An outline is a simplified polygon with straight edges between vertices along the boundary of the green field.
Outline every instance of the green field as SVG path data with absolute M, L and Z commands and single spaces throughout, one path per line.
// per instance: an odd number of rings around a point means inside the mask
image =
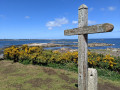
M 0 61 L 0 90 L 77 90 L 77 72 L 69 71 L 61 69 L 56 69 L 49 67 L 40 66 L 36 65 L 25 65 L 18 63 L 13 63 L 12 61 L 2 60 L 4 61 Z M 110 78 L 99 77 L 99 82 L 98 87 L 99 89 L 97 90 L 120 90 L 120 81 L 114 80 L 116 81 L 110 80 L 108 79 Z

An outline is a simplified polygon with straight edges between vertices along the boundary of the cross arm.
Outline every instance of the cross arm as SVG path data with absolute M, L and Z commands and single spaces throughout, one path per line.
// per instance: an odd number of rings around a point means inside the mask
M 89 34 L 98 33 L 111 32 L 113 30 L 114 26 L 112 24 L 108 23 L 103 23 L 105 24 L 99 24 L 90 26 L 86 26 L 72 29 L 66 30 L 64 31 L 64 35 L 76 35 Z

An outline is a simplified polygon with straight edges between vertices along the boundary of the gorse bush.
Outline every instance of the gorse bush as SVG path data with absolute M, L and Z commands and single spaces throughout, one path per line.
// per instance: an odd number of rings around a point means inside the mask
M 119 64 L 120 64 L 120 63 L 118 63 L 117 64 L 118 59 L 119 61 L 120 59 L 116 58 L 116 59 L 113 57 L 109 55 L 105 55 L 94 53 L 88 52 L 88 63 L 90 67 L 99 67 L 108 69 L 115 70 L 116 69 L 117 71 L 117 68 L 114 67 L 117 66 Z M 119 66 L 120 66 L 120 65 L 119 65 Z
M 45 50 L 41 47 L 29 47 L 26 45 L 24 45 L 20 47 L 12 46 L 10 48 L 6 48 L 4 51 L 4 57 L 5 59 L 14 60 L 14 62 L 20 62 L 24 64 L 28 63 L 35 64 L 41 64 L 46 65 L 52 63 L 61 64 L 74 63 L 76 66 L 78 63 L 78 52 L 69 52 L 69 51 L 65 53 L 62 53 L 57 50 L 54 51 L 50 50 Z M 113 57 L 109 55 L 105 55 L 94 53 L 88 52 L 88 63 L 89 67 L 96 67 L 105 68 L 107 69 L 119 71 L 120 69 L 120 57 Z

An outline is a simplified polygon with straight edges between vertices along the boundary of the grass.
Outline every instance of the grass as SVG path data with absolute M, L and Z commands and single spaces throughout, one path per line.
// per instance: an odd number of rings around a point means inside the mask
M 69 89 L 73 90 L 77 90 L 77 87 L 75 85 L 77 82 L 77 73 L 70 72 L 63 70 L 59 69 L 55 69 L 36 65 L 25 65 L 18 63 L 14 63 L 13 65 L 12 61 L 7 61 L 3 60 L 5 61 L 0 61 L 0 90 L 71 90 Z
M 47 66 L 30 65 L 25 65 L 18 63 L 13 63 L 12 61 L 2 60 L 4 61 L 0 61 L 0 90 L 77 90 L 77 75 L 78 77 L 77 71 L 77 67 L 73 64 L 75 63 L 70 63 L 62 65 L 60 64 L 50 64 Z M 112 88 L 116 88 L 117 85 L 118 86 L 120 87 L 120 74 L 119 74 L 116 72 L 103 69 L 101 69 L 97 68 L 98 72 L 99 80 L 99 87 L 101 87 L 101 83 L 104 83 L 104 87 L 102 84 L 103 89 L 99 89 L 102 90 L 118 90 L 116 89 L 104 89 L 107 85 Z M 105 84 L 109 82 L 112 84 Z M 115 87 L 113 87 L 114 85 Z
M 104 82 L 102 81 L 107 82 L 105 81 L 110 82 L 113 84 L 117 86 L 120 86 L 120 76 L 119 72 L 113 71 L 107 70 L 109 69 L 104 69 L 96 68 L 97 70 L 100 81 Z M 63 69 L 69 71 L 75 72 L 78 73 L 78 68 L 75 64 L 75 63 L 60 64 L 51 63 L 50 62 L 47 66 L 46 64 L 46 67 L 51 67 L 57 69 Z M 22 64 L 26 64 L 25 65 L 30 63 L 26 63 L 22 62 Z M 42 66 L 44 65 L 39 65 Z
M 107 70 L 109 69 L 102 69 L 96 68 L 98 73 L 99 79 L 101 80 L 102 78 L 104 82 L 109 82 L 117 86 L 120 86 L 120 74 L 118 72 Z
M 104 69 L 96 68 L 98 73 L 99 79 L 102 83 L 104 81 L 105 82 L 109 82 L 117 86 L 120 86 L 120 74 L 118 72 L 107 70 L 109 69 Z M 62 69 L 75 72 L 77 73 L 78 71 L 78 67 L 73 63 L 69 63 L 64 65 L 58 64 L 48 64 L 48 67 L 50 67 Z

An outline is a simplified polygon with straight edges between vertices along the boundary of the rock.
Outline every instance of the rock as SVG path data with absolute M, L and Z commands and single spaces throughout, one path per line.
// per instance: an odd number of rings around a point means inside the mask
M 97 70 L 93 68 L 88 68 L 88 90 L 98 90 L 97 86 L 98 82 L 98 79 Z
M 115 48 L 111 51 L 118 52 L 118 49 Z
M 77 49 L 65 48 L 63 46 L 63 48 L 56 50 L 52 50 L 54 51 L 58 51 L 62 53 L 64 53 L 65 51 L 65 53 L 69 51 L 70 52 L 74 52 L 79 50 Z
M 64 47 L 58 50 L 61 52 L 67 52 L 71 50 L 70 48 L 64 48 Z
M 3 54 L 0 54 L 0 60 L 3 60 L 4 59 Z
M 62 45 L 58 44 L 48 43 L 32 43 L 30 44 L 26 44 L 29 46 L 36 46 L 49 47 L 57 47 Z
M 73 47 L 78 47 L 78 45 L 64 45 L 60 44 L 48 43 L 32 43 L 30 44 L 26 44 L 29 46 L 36 46 L 49 47 L 62 47 L 67 46 L 70 47 L 68 46 Z M 114 44 L 101 43 L 92 43 L 88 44 L 88 47 L 92 47 L 101 46 L 112 46 Z M 75 42 L 74 41 L 74 43 L 75 43 Z M 76 43 L 77 43 L 77 42 L 76 41 Z
M 78 51 L 78 49 L 71 49 L 70 52 L 74 52 Z
M 119 52 L 120 50 L 119 48 L 107 48 L 107 50 L 115 52 Z
M 101 43 L 92 43 L 88 44 L 88 47 L 92 47 L 101 46 L 112 46 L 113 44 Z

